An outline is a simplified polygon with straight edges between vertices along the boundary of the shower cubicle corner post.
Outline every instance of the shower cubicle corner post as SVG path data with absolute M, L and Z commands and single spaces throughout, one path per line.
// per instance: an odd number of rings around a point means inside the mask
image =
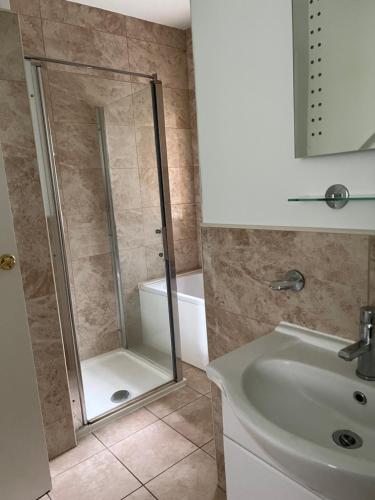
M 68 373 L 73 377 L 78 390 L 82 421 L 82 425 L 86 425 L 87 421 L 85 401 L 80 363 L 79 358 L 72 299 L 69 284 L 69 279 L 67 257 L 65 249 L 64 223 L 63 219 L 56 167 L 50 116 L 50 110 L 45 95 L 43 67 L 40 62 L 27 60 L 25 64 L 28 88 L 31 99 L 31 109 L 41 184 L 46 217 L 48 227 L 56 294 L 59 310 L 59 315 L 64 345 Z
M 173 236 L 171 207 L 168 168 L 166 137 L 163 98 L 163 94 L 162 83 L 155 74 L 153 78 L 150 82 L 151 90 L 154 122 L 156 155 L 160 197 L 162 229 L 164 252 L 164 256 L 166 271 L 166 278 L 170 329 L 173 366 L 175 382 L 179 382 L 183 379 L 182 369 L 180 337 L 177 292 L 177 286 Z

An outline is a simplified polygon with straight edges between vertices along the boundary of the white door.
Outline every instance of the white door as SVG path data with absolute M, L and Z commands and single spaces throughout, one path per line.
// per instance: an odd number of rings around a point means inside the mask
M 35 373 L 20 271 L 18 263 L 17 252 L 8 192 L 2 158 L 0 153 L 0 255 L 9 254 L 16 257 L 16 265 L 10 270 L 0 270 L 0 498 L 6 500 L 35 500 L 51 489 L 50 475 Z

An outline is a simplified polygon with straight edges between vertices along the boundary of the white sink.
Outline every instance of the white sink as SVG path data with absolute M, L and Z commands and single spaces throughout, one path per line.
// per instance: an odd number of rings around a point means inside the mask
M 250 343 L 212 362 L 207 369 L 208 376 L 222 389 L 238 419 L 265 452 L 292 478 L 328 499 L 337 500 L 375 500 L 375 382 L 366 382 L 355 375 L 356 362 L 346 362 L 337 357 L 338 351 L 349 344 L 345 340 L 282 322 L 272 333 Z M 358 449 L 342 448 L 333 441 L 332 434 L 338 430 L 351 430 L 362 438 L 364 444 Z M 361 406 L 353 396 L 356 390 L 367 396 L 367 403 Z

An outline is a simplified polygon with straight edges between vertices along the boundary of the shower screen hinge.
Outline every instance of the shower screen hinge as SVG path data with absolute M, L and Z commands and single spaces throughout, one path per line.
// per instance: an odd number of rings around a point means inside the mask
M 168 248 L 167 227 L 162 227 L 163 246 L 164 256 L 164 260 L 168 260 L 169 257 L 167 256 L 169 255 Z

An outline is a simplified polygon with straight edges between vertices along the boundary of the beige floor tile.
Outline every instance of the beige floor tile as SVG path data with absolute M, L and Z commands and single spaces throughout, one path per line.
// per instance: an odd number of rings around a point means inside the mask
M 52 500 L 120 500 L 140 487 L 141 485 L 134 477 L 108 450 L 105 450 L 84 461 L 65 472 L 55 477 L 52 483 L 53 487 L 50 495 Z
M 198 450 L 147 484 L 147 486 L 154 495 L 160 500 L 225 500 L 225 493 L 217 487 L 217 478 L 216 465 L 214 460 L 201 450 Z
M 148 405 L 147 408 L 158 417 L 162 418 L 185 405 L 193 401 L 201 396 L 198 392 L 187 386 L 185 386 L 157 400 Z
M 105 449 L 98 439 L 94 435 L 90 434 L 80 439 L 76 448 L 74 448 L 54 459 L 50 463 L 50 468 L 51 476 L 53 477 L 67 470 L 101 451 Z
M 163 421 L 159 421 L 151 425 L 114 445 L 111 450 L 132 473 L 144 483 L 150 480 L 195 450 L 196 446 L 162 422 Z
M 119 418 L 112 422 L 107 424 L 102 428 L 95 431 L 95 435 L 108 447 L 128 437 L 136 432 L 153 423 L 158 419 L 155 416 L 147 410 L 142 408 L 132 413 Z
M 155 500 L 155 498 L 154 496 L 150 494 L 151 493 L 145 489 L 147 488 L 142 487 L 130 495 L 126 497 L 126 500 Z
M 189 404 L 167 416 L 162 420 L 165 422 L 198 446 L 202 446 L 210 441 L 213 437 L 212 426 L 212 405 L 210 399 L 204 396 L 201 397 L 201 398 Z
M 205 372 L 197 368 L 187 364 L 183 362 L 183 375 L 187 380 L 188 387 L 189 386 L 202 394 L 206 394 L 210 392 L 210 382 Z
M 210 455 L 215 459 L 216 457 L 216 453 L 214 440 L 212 440 L 204 446 L 202 448 L 204 451 Z

